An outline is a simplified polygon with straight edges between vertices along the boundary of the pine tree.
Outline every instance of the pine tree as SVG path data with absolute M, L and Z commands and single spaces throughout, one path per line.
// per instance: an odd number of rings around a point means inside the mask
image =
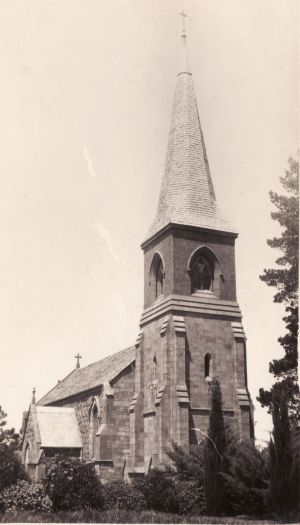
M 286 324 L 287 333 L 278 339 L 285 352 L 284 356 L 280 359 L 273 360 L 270 364 L 269 369 L 276 379 L 276 388 L 280 387 L 283 392 L 284 397 L 288 400 L 289 416 L 294 422 L 299 416 L 299 388 L 297 384 L 297 373 L 298 351 L 297 343 L 298 327 L 298 267 L 299 233 L 299 162 L 289 158 L 289 167 L 285 176 L 280 179 L 283 187 L 289 195 L 279 195 L 274 192 L 270 192 L 271 202 L 276 206 L 278 211 L 271 213 L 271 217 L 278 222 L 284 228 L 281 236 L 266 241 L 272 248 L 279 249 L 283 255 L 276 260 L 277 268 L 273 269 L 265 269 L 263 274 L 259 278 L 269 286 L 277 287 L 277 291 L 274 297 L 274 302 L 285 304 L 287 314 L 283 319 Z M 272 391 L 260 388 L 258 401 L 272 413 L 274 409 Z

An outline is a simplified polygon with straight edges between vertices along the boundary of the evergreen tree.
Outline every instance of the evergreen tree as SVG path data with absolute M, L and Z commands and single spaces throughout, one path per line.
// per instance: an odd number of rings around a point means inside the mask
M 6 428 L 6 414 L 0 405 L 0 491 L 6 487 L 14 483 L 19 479 L 24 479 L 25 475 L 24 470 L 16 451 L 19 443 L 19 434 L 17 434 L 13 428 L 9 429 Z
M 278 339 L 285 352 L 284 357 L 271 361 L 269 369 L 276 379 L 276 388 L 281 388 L 284 397 L 288 400 L 289 416 L 295 421 L 299 416 L 299 388 L 297 384 L 297 373 L 298 351 L 297 345 L 298 325 L 298 267 L 299 233 L 299 162 L 289 158 L 289 167 L 285 176 L 280 179 L 283 187 L 289 195 L 279 195 L 274 192 L 270 192 L 271 202 L 277 207 L 277 211 L 271 213 L 271 217 L 283 227 L 282 235 L 267 241 L 270 246 L 281 251 L 282 255 L 276 260 L 277 268 L 273 269 L 265 269 L 263 275 L 259 278 L 269 286 L 278 288 L 273 301 L 286 304 L 286 316 L 284 317 L 287 333 Z M 272 391 L 260 388 L 258 401 L 272 413 L 274 409 L 273 401 L 274 397 Z
M 224 494 L 224 487 L 220 474 L 223 470 L 224 456 L 226 445 L 226 439 L 224 422 L 222 408 L 222 395 L 220 385 L 218 380 L 214 379 L 211 384 L 212 393 L 210 417 L 209 422 L 208 437 L 206 438 L 205 455 L 205 493 L 208 513 L 212 514 L 215 513 L 217 514 L 223 511 L 225 503 L 223 498 Z
M 293 459 L 291 441 L 291 433 L 287 401 L 283 390 L 275 385 L 272 390 L 272 403 L 273 409 L 272 413 L 273 425 L 273 431 L 269 446 L 270 462 L 270 493 L 272 505 L 275 510 L 282 511 L 296 509 L 295 492 L 294 488 Z

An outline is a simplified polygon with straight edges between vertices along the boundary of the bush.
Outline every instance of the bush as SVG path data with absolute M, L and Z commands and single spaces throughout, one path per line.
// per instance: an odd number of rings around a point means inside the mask
M 179 506 L 179 513 L 185 515 L 189 514 L 196 515 L 206 515 L 206 503 L 205 499 L 204 490 L 197 482 L 191 481 L 180 481 L 176 483 L 176 488 L 178 496 Z
M 123 481 L 119 480 L 118 481 L 114 481 L 103 486 L 102 490 L 103 500 L 103 506 L 105 510 L 108 510 L 114 508 L 131 511 L 130 510 L 140 511 L 146 509 L 146 502 L 143 494 L 139 491 L 133 486 Z
M 175 483 L 171 476 L 158 469 L 152 469 L 144 480 L 138 482 L 135 485 L 144 495 L 148 509 L 164 512 L 178 513 L 179 509 L 179 502 Z
M 16 484 L 9 486 L 0 493 L 0 508 L 2 512 L 11 511 L 35 511 L 52 512 L 52 502 L 46 493 L 42 484 L 34 482 L 30 482 L 23 480 L 19 480 Z
M 52 501 L 54 510 L 70 510 L 93 509 L 101 509 L 102 505 L 102 486 L 100 481 L 96 474 L 94 465 L 83 463 L 79 460 L 61 456 L 56 456 L 48 464 L 44 481 L 45 490 Z

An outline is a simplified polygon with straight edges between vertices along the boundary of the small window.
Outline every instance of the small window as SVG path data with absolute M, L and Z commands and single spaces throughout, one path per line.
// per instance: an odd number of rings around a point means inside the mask
M 207 259 L 201 255 L 195 260 L 195 261 L 191 269 L 191 283 L 192 293 L 203 290 L 211 290 L 212 286 L 212 270 L 210 265 Z
M 205 374 L 205 379 L 210 378 L 211 376 L 211 360 L 212 358 L 210 353 L 207 353 L 205 356 L 204 362 Z
M 156 272 L 156 298 L 162 295 L 163 293 L 163 266 L 161 258 Z
M 153 361 L 153 381 L 154 383 L 157 379 L 157 361 L 156 356 L 154 356 Z

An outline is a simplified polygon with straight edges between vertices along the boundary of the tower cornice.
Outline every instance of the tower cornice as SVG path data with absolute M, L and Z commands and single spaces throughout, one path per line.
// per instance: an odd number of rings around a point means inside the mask
M 152 243 L 156 243 L 159 239 L 168 233 L 170 233 L 175 230 L 208 233 L 216 235 L 230 237 L 235 239 L 239 236 L 237 232 L 231 232 L 226 230 L 209 228 L 201 227 L 170 222 L 158 231 L 141 243 L 141 247 L 143 250 L 152 244 Z

